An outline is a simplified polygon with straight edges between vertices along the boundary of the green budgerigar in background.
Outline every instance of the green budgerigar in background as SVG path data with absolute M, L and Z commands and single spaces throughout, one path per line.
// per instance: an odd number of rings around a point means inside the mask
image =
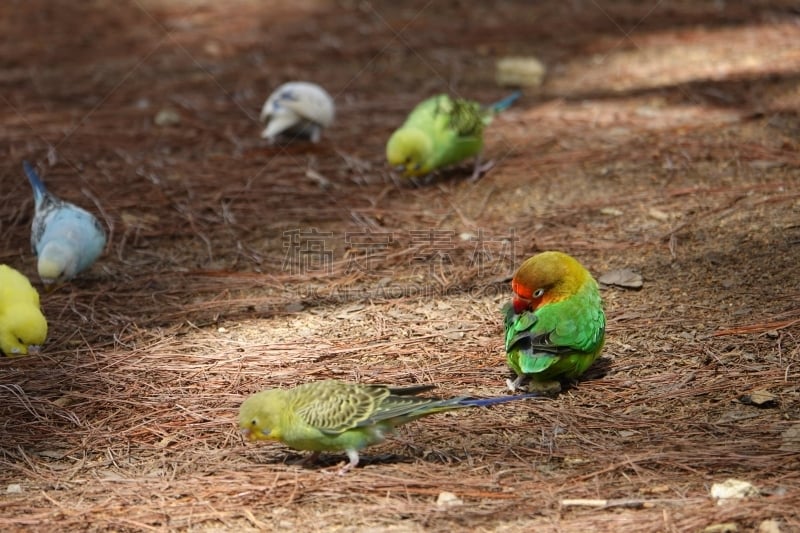
M 527 390 L 554 394 L 561 390 L 560 380 L 574 380 L 586 371 L 598 356 L 604 344 L 606 320 L 597 283 L 590 273 L 575 259 L 564 253 L 549 250 L 525 260 L 512 278 L 513 300 L 503 307 L 505 318 L 505 346 L 508 364 L 518 377 L 514 380 L 508 380 L 508 387 L 513 391 L 527 381 Z
M 393 133 L 387 143 L 386 154 L 389 164 L 411 178 L 425 176 L 436 170 L 461 162 L 470 157 L 476 157 L 475 170 L 471 179 L 477 179 L 480 175 L 480 155 L 483 145 L 483 131 L 496 114 L 508 108 L 520 97 L 521 93 L 517 91 L 497 103 L 487 106 L 482 106 L 476 102 L 441 94 L 426 99 L 414 108 L 402 126 Z
M 461 397 L 446 399 L 420 397 L 415 395 L 434 387 L 425 385 L 396 388 L 379 385 L 354 384 L 335 380 L 327 380 L 304 384 L 288 389 L 268 389 L 252 395 L 243 402 L 239 412 L 239 426 L 248 440 L 277 440 L 294 449 L 314 452 L 308 460 L 313 460 L 323 451 L 346 452 L 350 461 L 339 472 L 343 473 L 358 464 L 360 449 L 382 442 L 397 426 L 439 412 L 468 407 L 488 406 L 533 396 L 529 395 L 508 396 L 480 399 Z

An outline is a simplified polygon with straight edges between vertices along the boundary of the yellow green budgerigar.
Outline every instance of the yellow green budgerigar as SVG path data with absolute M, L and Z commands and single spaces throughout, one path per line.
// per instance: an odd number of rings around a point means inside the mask
M 0 265 L 0 351 L 8 357 L 19 356 L 38 351 L 40 345 L 44 343 L 47 335 L 47 322 L 40 308 L 39 294 L 32 286 L 28 278 L 16 270 L 6 265 Z
M 427 175 L 434 171 L 460 162 L 474 156 L 478 159 L 483 146 L 483 131 L 495 115 L 511 106 L 520 96 L 521 92 L 517 91 L 493 105 L 483 106 L 476 102 L 441 94 L 428 98 L 416 106 L 409 115 L 403 125 L 393 133 L 387 143 L 386 154 L 389 164 L 399 170 L 407 177 L 418 177 Z M 476 169 L 472 179 L 479 177 L 479 163 L 476 159 Z
M 433 387 L 424 385 L 399 388 L 376 385 L 357 384 L 333 380 L 327 380 L 304 384 L 288 389 L 268 389 L 250 396 L 242 404 L 239 413 L 239 425 L 248 440 L 276 440 L 294 449 L 314 452 L 310 459 L 314 459 L 323 451 L 346 452 L 350 460 L 339 473 L 345 472 L 359 463 L 359 450 L 382 441 L 397 426 L 434 413 L 468 407 L 488 406 L 533 396 L 529 395 L 508 396 L 480 399 L 461 397 L 446 399 L 420 397 L 416 395 Z
M 508 364 L 518 377 L 514 381 L 508 380 L 508 387 L 513 391 L 525 381 L 529 382 L 526 390 L 553 393 L 560 391 L 560 379 L 574 380 L 586 371 L 599 355 L 604 343 L 606 321 L 597 282 L 577 260 L 567 254 L 555 251 L 548 251 L 536 255 L 524 261 L 512 278 L 513 300 L 502 308 L 505 316 L 505 346 Z

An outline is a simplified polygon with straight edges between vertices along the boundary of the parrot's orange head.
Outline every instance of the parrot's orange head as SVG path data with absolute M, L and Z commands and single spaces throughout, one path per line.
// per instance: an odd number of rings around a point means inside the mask
M 519 314 L 525 311 L 533 311 L 545 305 L 563 300 L 575 294 L 583 285 L 592 278 L 588 271 L 576 260 L 570 256 L 560 252 L 551 251 L 538 254 L 526 260 L 517 271 L 512 280 L 512 303 L 515 313 Z

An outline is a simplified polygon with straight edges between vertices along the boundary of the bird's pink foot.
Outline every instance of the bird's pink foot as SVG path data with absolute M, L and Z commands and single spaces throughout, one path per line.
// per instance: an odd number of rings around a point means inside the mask
M 469 180 L 471 182 L 477 181 L 485 174 L 495 166 L 494 160 L 487 161 L 486 163 L 481 163 L 480 159 L 476 160 L 473 172 Z

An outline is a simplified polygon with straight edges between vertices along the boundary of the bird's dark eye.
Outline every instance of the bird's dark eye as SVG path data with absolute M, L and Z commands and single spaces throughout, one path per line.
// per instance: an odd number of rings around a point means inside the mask
M 20 343 L 18 344 L 24 345 L 25 343 L 22 338 L 17 338 L 17 341 Z
M 412 160 L 411 156 L 409 156 L 405 159 L 405 163 L 407 164 L 411 163 Z
M 252 427 L 257 425 L 257 421 L 258 420 L 254 419 L 251 422 Z
M 533 298 L 538 298 L 542 297 L 545 291 L 543 288 L 540 288 L 533 292 Z

